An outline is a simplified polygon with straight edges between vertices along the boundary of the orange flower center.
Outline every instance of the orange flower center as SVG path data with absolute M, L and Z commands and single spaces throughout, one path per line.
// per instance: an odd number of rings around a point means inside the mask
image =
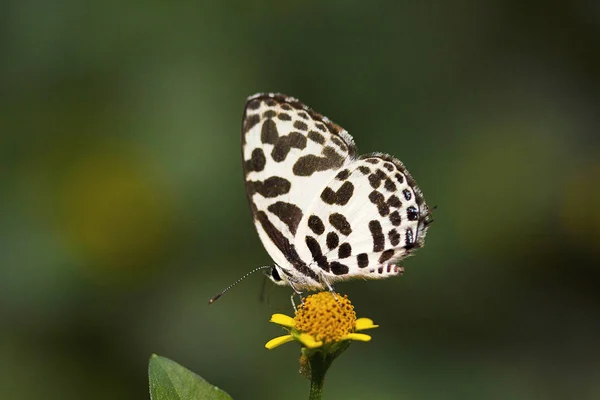
M 295 327 L 298 331 L 310 334 L 318 341 L 322 341 L 328 343 L 341 340 L 342 337 L 354 331 L 356 320 L 356 314 L 353 306 L 345 294 L 342 298 L 338 293 L 337 300 L 331 292 L 321 292 L 307 297 L 302 305 L 298 309 L 294 318 L 295 323 Z

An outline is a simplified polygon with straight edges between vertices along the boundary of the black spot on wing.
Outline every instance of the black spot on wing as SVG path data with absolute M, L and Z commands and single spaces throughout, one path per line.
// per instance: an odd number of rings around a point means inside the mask
M 379 260 L 378 260 L 380 264 L 382 264 L 392 258 L 394 254 L 394 250 L 392 249 L 388 249 L 381 254 Z
M 387 178 L 385 179 L 385 183 L 384 185 L 385 189 L 391 192 L 395 192 L 396 190 L 396 186 L 391 179 Z
M 296 120 L 293 125 L 294 128 L 299 130 L 302 131 L 307 131 L 308 129 L 308 128 L 307 124 L 299 120 Z
M 253 150 L 251 155 L 251 159 L 246 161 L 246 172 L 254 172 L 252 171 L 259 172 L 264 169 L 266 163 L 266 159 L 263 151 L 260 147 Z
M 326 187 L 321 194 L 321 198 L 325 203 L 330 204 L 346 205 L 351 198 L 354 192 L 354 185 L 350 182 L 346 180 L 338 190 L 334 192 L 330 187 Z
M 257 113 L 247 117 L 244 121 L 243 128 L 243 132 L 246 133 L 253 127 L 260 122 L 260 117 Z
M 316 156 L 312 154 L 302 156 L 297 160 L 292 169 L 294 174 L 298 176 L 309 176 L 316 172 L 340 168 L 343 164 L 345 158 L 340 155 L 330 146 L 326 146 L 322 151 L 323 156 Z
M 344 243 L 339 247 L 338 252 L 338 258 L 342 259 L 350 257 L 352 252 L 352 248 L 350 244 L 348 243 Z
M 267 119 L 271 118 L 273 118 L 278 114 L 273 110 L 265 110 L 263 114 L 263 118 Z
M 327 120 L 326 123 L 328 131 L 332 134 L 337 135 L 341 132 L 342 129 L 338 126 Z
M 400 242 L 400 235 L 397 231 L 396 229 L 393 229 L 388 232 L 388 238 L 392 246 L 398 246 L 398 245 Z
M 276 144 L 278 139 L 279 139 L 279 135 L 276 123 L 272 119 L 268 119 L 263 122 L 261 133 L 261 139 L 262 143 L 267 144 Z
M 359 268 L 363 268 L 367 267 L 369 263 L 369 259 L 367 254 L 366 253 L 362 253 L 357 255 L 357 263 L 359 267 Z
M 387 170 L 391 172 L 392 171 L 394 170 L 394 166 L 393 164 L 389 162 L 385 162 L 384 165 L 384 166 Z
M 345 151 L 347 149 L 345 144 L 341 139 L 336 136 L 332 136 L 331 139 L 332 142 L 342 150 Z
M 397 208 L 399 208 L 403 205 L 402 204 L 400 200 L 396 195 L 393 195 L 388 198 L 387 203 L 390 207 Z
M 329 221 L 331 225 L 341 233 L 346 236 L 350 235 L 352 232 L 351 226 L 347 220 L 344 215 L 338 213 L 334 213 L 329 216 Z
M 246 108 L 249 110 L 256 110 L 259 108 L 260 108 L 261 103 L 260 99 L 254 99 L 252 100 L 246 104 Z
M 408 189 L 404 189 L 402 192 L 405 199 L 408 201 L 410 200 L 412 196 L 410 190 Z
M 381 181 L 386 178 L 386 177 L 385 173 L 381 170 L 377 169 L 376 172 L 369 175 L 368 179 L 371 185 L 374 189 L 378 189 L 381 184 Z
M 385 237 L 383 233 L 381 224 L 378 220 L 373 220 L 369 222 L 369 229 L 371 233 L 373 241 L 373 251 L 376 252 L 382 251 L 384 249 L 385 241 Z
M 319 144 L 323 145 L 325 142 L 325 137 L 321 134 L 315 131 L 310 131 L 308 134 L 308 139 L 309 139 Z
M 407 209 L 407 217 L 409 221 L 414 221 L 418 219 L 418 212 L 415 206 L 409 206 Z
M 395 211 L 391 213 L 389 217 L 391 223 L 395 226 L 399 226 L 401 223 L 401 217 L 399 212 L 397 211 Z
M 331 269 L 331 272 L 336 275 L 342 275 L 347 274 L 349 271 L 349 267 L 336 261 L 332 261 L 330 265 Z
M 314 260 L 320 268 L 328 272 L 330 271 L 330 266 L 326 258 L 323 254 L 320 246 L 316 239 L 310 236 L 306 236 L 305 240 L 306 244 L 309 249 Z
M 321 218 L 315 215 L 311 215 L 308 220 L 308 225 L 309 227 L 315 234 L 320 235 L 324 233 L 325 228 Z
M 408 250 L 414 247 L 415 243 L 414 244 L 413 232 L 412 228 L 407 228 L 405 233 L 406 237 L 405 240 L 405 244 L 404 248 Z
M 389 213 L 389 207 L 385 200 L 384 195 L 377 191 L 378 190 L 373 190 L 368 196 L 370 201 L 377 206 L 379 212 L 381 216 L 387 216 Z
M 287 180 L 283 178 L 274 176 L 269 178 L 264 181 L 247 181 L 246 185 L 249 195 L 254 195 L 252 194 L 258 193 L 266 198 L 272 198 L 288 193 L 291 187 L 291 183 Z
M 290 115 L 286 113 L 282 112 L 280 112 L 277 116 L 280 120 L 285 121 L 290 121 L 291 119 Z
M 365 166 L 359 166 L 358 168 L 361 173 L 365 175 L 367 175 L 371 173 L 371 171 L 369 167 Z
M 279 201 L 268 207 L 268 210 L 278 217 L 279 219 L 287 225 L 291 233 L 294 235 L 296 234 L 297 228 L 302 218 L 303 214 L 300 208 L 293 204 L 285 202 Z
M 277 162 L 281 162 L 285 160 L 291 148 L 303 149 L 306 147 L 307 141 L 306 137 L 300 133 L 294 131 L 288 135 L 280 137 L 277 139 L 274 147 L 271 154 L 272 158 Z
M 337 179 L 341 181 L 347 180 L 350 175 L 350 171 L 347 169 L 345 169 L 341 171 L 336 175 L 336 179 Z
M 326 239 L 326 243 L 329 250 L 332 250 L 336 248 L 339 244 L 339 236 L 334 232 L 329 232 L 327 235 Z
M 300 149 L 304 149 L 305 148 L 307 144 L 307 139 L 302 133 L 294 131 L 288 135 L 289 137 L 289 145 L 294 148 Z

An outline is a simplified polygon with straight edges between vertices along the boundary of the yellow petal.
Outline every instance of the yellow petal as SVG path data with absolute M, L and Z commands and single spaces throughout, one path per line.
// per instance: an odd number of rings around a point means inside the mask
M 294 327 L 295 323 L 294 324 L 294 319 L 286 315 L 282 314 L 273 314 L 270 321 L 274 323 L 285 327 L 290 328 Z
M 359 331 L 369 329 L 376 328 L 379 326 L 374 324 L 372 320 L 368 318 L 360 318 L 356 320 L 355 326 L 355 330 Z
M 286 335 L 278 337 L 271 339 L 271 340 L 265 344 L 265 347 L 270 350 L 281 345 L 294 340 L 293 336 L 291 335 Z
M 298 335 L 298 340 L 306 347 L 311 349 L 320 347 L 324 343 L 321 341 L 317 341 L 312 335 L 305 333 L 301 333 L 299 334 Z
M 350 334 L 345 335 L 340 339 L 343 340 L 355 340 L 360 341 L 367 342 L 371 340 L 371 336 L 365 334 L 357 333 L 348 333 Z

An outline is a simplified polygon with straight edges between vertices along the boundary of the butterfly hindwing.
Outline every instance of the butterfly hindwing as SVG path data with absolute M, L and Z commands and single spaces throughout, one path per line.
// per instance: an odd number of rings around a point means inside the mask
M 314 280 L 318 279 L 316 274 L 297 253 L 295 247 L 295 236 L 306 211 L 316 199 L 315 194 L 335 176 L 337 171 L 353 161 L 356 151 L 352 138 L 340 127 L 296 100 L 287 96 L 275 94 L 259 94 L 249 98 L 246 104 L 242 128 L 242 151 L 246 192 L 249 200 L 256 228 L 266 249 L 277 265 L 292 275 L 300 273 L 309 276 Z
M 313 261 L 308 265 L 316 269 L 329 283 L 358 277 L 371 278 L 381 278 L 401 273 L 402 269 L 395 262 L 405 257 L 414 249 L 422 245 L 426 228 L 425 221 L 429 212 L 420 191 L 400 161 L 383 153 L 363 156 L 339 169 L 334 178 L 316 194 L 317 199 L 303 217 L 296 238 L 296 246 L 300 258 Z

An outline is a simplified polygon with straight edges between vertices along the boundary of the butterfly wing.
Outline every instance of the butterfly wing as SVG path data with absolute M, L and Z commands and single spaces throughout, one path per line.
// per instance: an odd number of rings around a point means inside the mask
M 317 199 L 305 214 L 297 233 L 295 245 L 301 258 L 305 260 L 313 260 L 308 265 L 330 283 L 358 277 L 369 278 L 382 278 L 400 274 L 403 270 L 395 263 L 423 245 L 429 212 L 421 192 L 408 172 L 400 161 L 390 156 L 377 153 L 364 156 L 343 166 L 318 194 Z
M 353 140 L 342 128 L 295 99 L 279 94 L 258 94 L 248 99 L 244 113 L 242 129 L 242 151 L 245 186 L 255 225 L 264 247 L 277 265 L 296 282 L 318 282 L 320 278 L 314 269 L 310 268 L 297 252 L 295 240 L 300 223 L 305 217 L 305 210 L 310 209 L 318 194 L 333 178 L 340 169 L 353 162 L 356 151 Z M 299 287 L 311 285 L 300 283 Z

